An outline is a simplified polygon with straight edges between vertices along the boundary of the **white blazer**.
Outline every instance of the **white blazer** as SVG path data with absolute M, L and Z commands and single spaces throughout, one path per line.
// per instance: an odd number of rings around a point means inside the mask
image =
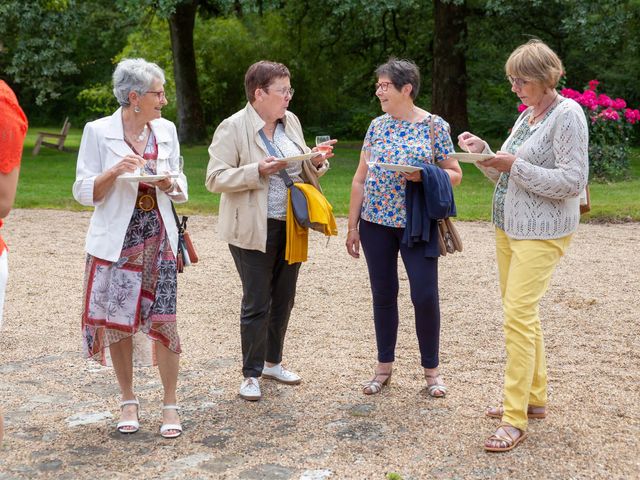
M 134 211 L 138 188 L 138 182 L 116 180 L 111 188 L 102 200 L 94 202 L 93 191 L 96 177 L 119 162 L 125 156 L 133 152 L 124 140 L 121 107 L 112 115 L 85 124 L 77 160 L 76 180 L 73 185 L 73 197 L 82 205 L 95 207 L 86 238 L 85 249 L 90 255 L 112 262 L 119 260 L 127 229 Z M 161 118 L 150 122 L 158 147 L 157 172 L 178 171 L 180 148 L 175 125 L 170 121 Z M 170 202 L 182 203 L 188 201 L 187 179 L 182 173 L 177 180 L 179 193 L 169 196 L 156 187 L 156 194 L 160 213 L 168 235 L 173 253 L 177 254 L 178 233 Z

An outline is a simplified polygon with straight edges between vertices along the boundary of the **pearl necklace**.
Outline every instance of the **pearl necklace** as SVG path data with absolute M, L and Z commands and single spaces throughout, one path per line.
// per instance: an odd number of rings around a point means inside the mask
M 133 141 L 135 138 L 135 142 L 141 143 L 140 142 L 144 141 L 145 138 L 147 134 L 148 128 L 146 124 L 145 124 L 140 134 L 134 137 L 130 135 L 125 133 L 125 136 L 129 138 L 130 141 Z
M 136 137 L 138 142 L 142 142 L 145 139 L 147 132 L 148 129 L 146 124 L 145 124 L 143 129 L 140 134 Z

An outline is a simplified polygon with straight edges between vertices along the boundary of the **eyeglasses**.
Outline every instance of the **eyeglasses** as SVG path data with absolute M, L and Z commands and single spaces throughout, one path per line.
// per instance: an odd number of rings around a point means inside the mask
M 380 82 L 374 84 L 376 92 L 379 88 L 382 92 L 386 92 L 388 90 L 389 86 L 390 85 L 394 85 L 394 83 L 392 82 Z
M 293 97 L 295 90 L 296 89 L 292 88 L 282 87 L 284 88 L 277 89 L 273 89 L 273 91 L 278 93 L 285 98 L 288 94 L 290 97 Z M 264 90 L 268 90 L 268 88 Z
M 529 80 L 524 79 L 515 77 L 507 76 L 507 78 L 511 85 L 516 87 L 520 89 L 530 82 Z
M 158 100 L 161 100 L 166 99 L 165 92 L 164 90 L 160 91 L 148 91 L 144 94 L 154 94 L 157 96 Z

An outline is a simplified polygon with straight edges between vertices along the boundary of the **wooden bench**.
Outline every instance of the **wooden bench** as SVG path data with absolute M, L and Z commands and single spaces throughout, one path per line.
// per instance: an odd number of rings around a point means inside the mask
M 64 147 L 64 144 L 70 128 L 70 123 L 68 117 L 67 117 L 59 134 L 46 132 L 38 132 L 38 136 L 32 153 L 34 157 L 38 154 L 42 146 L 45 146 L 57 149 L 61 151 L 72 151 Z M 56 140 L 55 142 L 43 141 L 50 138 Z

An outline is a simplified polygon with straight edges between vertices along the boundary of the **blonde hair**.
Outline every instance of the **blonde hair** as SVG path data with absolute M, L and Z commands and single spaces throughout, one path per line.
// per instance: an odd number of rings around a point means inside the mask
M 533 39 L 516 48 L 509 57 L 505 65 L 506 74 L 513 77 L 536 81 L 549 88 L 555 88 L 564 72 L 564 68 L 562 62 L 558 56 L 550 47 L 540 40 Z

